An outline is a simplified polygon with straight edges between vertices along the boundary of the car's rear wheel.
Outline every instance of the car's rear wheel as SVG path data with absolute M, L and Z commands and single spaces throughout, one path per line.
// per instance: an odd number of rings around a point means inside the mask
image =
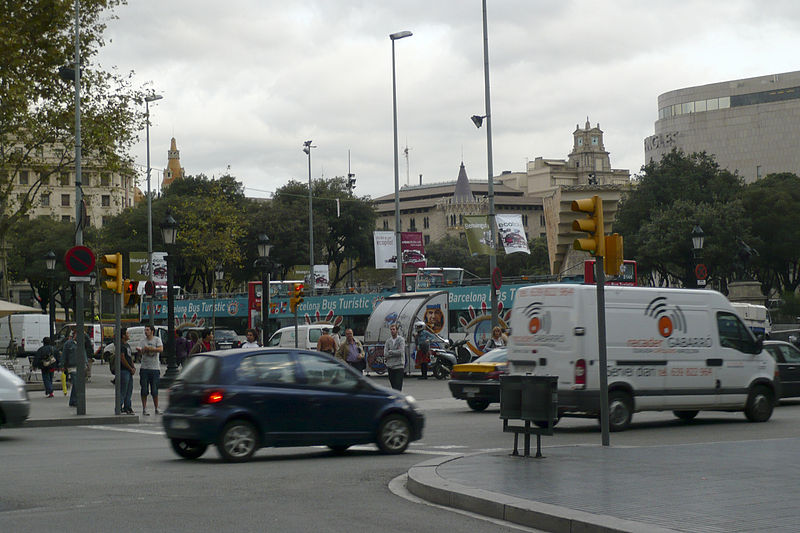
M 381 422 L 378 430 L 377 439 L 377 444 L 380 450 L 386 454 L 399 454 L 404 452 L 410 443 L 411 431 L 410 423 L 406 417 L 398 414 L 394 414 L 385 417 Z
M 609 393 L 609 431 L 622 431 L 628 428 L 631 422 L 633 414 L 633 403 L 629 393 L 622 391 L 613 391 Z
M 766 386 L 758 385 L 752 389 L 749 395 L 745 409 L 745 415 L 748 420 L 752 422 L 764 422 L 769 420 L 773 411 L 774 403 L 774 398 L 772 393 Z
M 218 452 L 223 459 L 228 462 L 243 462 L 250 459 L 258 447 L 258 435 L 255 426 L 251 423 L 245 420 L 232 420 L 223 429 L 219 437 L 217 444 Z
M 192 460 L 197 459 L 203 455 L 207 448 L 207 445 L 193 440 L 174 438 L 171 441 L 171 445 L 174 452 L 182 458 Z
M 477 411 L 483 411 L 488 407 L 490 403 L 488 400 L 482 399 L 471 398 L 467 400 L 467 404 L 472 410 Z
M 690 421 L 694 419 L 698 415 L 699 411 L 697 410 L 677 410 L 672 412 L 676 417 L 683 421 Z

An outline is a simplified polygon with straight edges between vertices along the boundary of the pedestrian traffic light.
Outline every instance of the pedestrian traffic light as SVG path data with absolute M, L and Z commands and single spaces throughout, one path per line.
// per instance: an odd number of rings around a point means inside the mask
M 623 245 L 623 237 L 616 233 L 605 237 L 605 260 L 603 264 L 605 274 L 611 276 L 618 276 L 624 260 Z
M 137 304 L 139 300 L 139 297 L 137 293 L 138 281 L 124 280 L 124 285 L 125 289 L 123 298 L 125 306 L 129 306 Z
M 589 252 L 596 256 L 605 257 L 605 243 L 602 199 L 596 195 L 591 198 L 585 198 L 573 201 L 571 205 L 571 210 L 577 212 L 584 212 L 588 214 L 587 218 L 580 218 L 573 221 L 572 227 L 573 231 L 589 232 L 590 237 L 586 238 L 579 238 L 574 240 L 574 249 Z
M 294 283 L 292 291 L 290 293 L 290 309 L 292 313 L 296 313 L 298 305 L 303 302 L 304 298 L 304 283 Z
M 106 277 L 102 284 L 102 288 L 121 294 L 123 291 L 122 266 L 122 254 L 120 253 L 102 255 L 103 262 L 109 265 L 109 266 L 102 269 L 102 275 Z

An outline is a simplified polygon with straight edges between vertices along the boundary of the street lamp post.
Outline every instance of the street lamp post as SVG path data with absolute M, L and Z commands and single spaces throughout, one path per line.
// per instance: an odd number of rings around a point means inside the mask
M 55 333 L 55 308 L 54 285 L 56 258 L 54 251 L 50 250 L 44 257 L 49 280 L 49 331 L 51 340 L 53 340 Z
M 153 282 L 153 267 L 152 256 L 153 252 L 152 233 L 152 209 L 151 186 L 150 142 L 149 130 L 150 128 L 150 122 L 149 103 L 162 99 L 162 95 L 152 94 L 149 96 L 145 97 L 146 113 L 146 152 L 147 174 L 146 178 L 147 184 L 147 215 L 148 237 L 148 280 L 151 287 Z M 154 312 L 152 303 L 153 299 L 151 295 L 149 310 L 149 324 L 153 329 L 154 323 Z
M 312 145 L 312 140 L 304 141 L 303 152 L 307 154 L 308 160 L 309 197 L 309 238 L 310 246 L 309 251 L 310 273 L 310 293 L 313 294 L 315 286 L 314 261 L 313 217 L 312 183 L 311 164 L 311 149 L 317 147 Z
M 218 292 L 218 288 L 224 278 L 225 273 L 222 264 L 217 264 L 214 271 L 215 277 L 215 283 L 213 289 L 213 298 L 212 321 L 212 331 L 216 332 L 215 331 L 216 325 L 216 312 Z
M 174 276 L 174 265 L 173 260 L 174 248 L 177 236 L 177 224 L 175 220 L 168 211 L 166 217 L 160 226 L 163 241 L 168 250 L 166 258 L 167 274 L 167 289 L 168 309 L 167 326 L 168 330 L 165 350 L 166 348 L 167 369 L 165 375 L 161 378 L 166 387 L 173 382 L 178 373 L 175 354 L 175 330 L 173 280 Z
M 258 237 L 258 253 L 261 264 L 261 285 L 262 289 L 261 302 L 261 345 L 265 347 L 268 339 L 268 329 L 270 306 L 270 285 L 271 269 L 272 265 L 269 259 L 269 254 L 272 246 L 267 235 L 262 233 Z
M 413 35 L 411 31 L 401 31 L 389 35 L 392 45 L 392 86 L 393 108 L 393 126 L 394 140 L 393 144 L 394 154 L 394 173 L 395 195 L 395 229 L 396 251 L 396 288 L 398 292 L 402 290 L 402 254 L 400 228 L 399 184 L 398 141 L 397 114 L 396 79 L 395 52 L 395 41 L 404 38 L 409 37 Z
M 702 252 L 704 241 L 704 233 L 701 227 L 697 223 L 694 227 L 691 234 L 692 238 L 694 264 L 695 268 L 696 286 L 699 287 L 705 286 L 706 280 L 705 267 L 701 264 Z M 703 272 L 701 272 L 701 267 L 703 267 Z

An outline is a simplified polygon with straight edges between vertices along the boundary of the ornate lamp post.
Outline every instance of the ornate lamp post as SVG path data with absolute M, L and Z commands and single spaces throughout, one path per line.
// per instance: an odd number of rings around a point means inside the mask
M 147 173 L 146 178 L 147 188 L 148 242 L 148 280 L 152 286 L 153 278 L 153 266 L 152 257 L 153 253 L 152 236 L 152 206 L 151 183 L 150 146 L 150 137 L 149 133 L 150 125 L 150 119 L 149 104 L 163 98 L 162 95 L 152 94 L 145 97 L 146 113 L 146 138 L 147 160 Z M 154 324 L 153 303 L 153 298 L 151 295 L 150 300 L 149 324 L 152 328 Z
M 702 250 L 704 242 L 704 233 L 702 229 L 699 225 L 695 225 L 691 234 L 692 238 L 694 262 L 695 267 L 696 285 L 698 288 L 706 285 L 706 279 L 705 267 L 700 261 L 702 257 Z
M 165 219 L 161 222 L 160 226 L 163 242 L 169 251 L 166 257 L 167 269 L 167 285 L 168 313 L 167 324 L 168 330 L 166 346 L 167 371 L 161 379 L 167 386 L 173 382 L 178 372 L 175 354 L 175 332 L 173 279 L 174 275 L 173 270 L 173 256 L 177 235 L 177 223 L 168 211 Z
M 47 271 L 48 269 L 49 287 L 49 331 L 51 340 L 53 340 L 55 333 L 55 308 L 54 285 L 56 258 L 54 251 L 50 250 L 44 257 Z
M 270 304 L 270 277 L 272 265 L 269 259 L 269 254 L 272 246 L 267 235 L 262 233 L 258 237 L 258 253 L 260 262 L 262 291 L 261 302 L 261 345 L 265 347 L 268 340 L 268 327 Z

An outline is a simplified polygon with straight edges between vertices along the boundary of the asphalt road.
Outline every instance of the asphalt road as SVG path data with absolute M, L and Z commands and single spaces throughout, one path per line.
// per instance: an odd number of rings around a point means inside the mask
M 215 531 L 338 532 L 373 531 L 390 532 L 465 531 L 476 532 L 519 531 L 519 527 L 492 522 L 411 501 L 396 494 L 402 488 L 401 477 L 410 467 L 436 455 L 512 449 L 513 435 L 503 433 L 497 405 L 479 414 L 469 410 L 464 402 L 450 398 L 445 381 L 407 379 L 405 391 L 417 397 L 426 413 L 426 430 L 422 441 L 414 444 L 402 456 L 383 456 L 372 446 L 355 447 L 344 456 L 335 456 L 323 448 L 262 449 L 248 464 L 222 464 L 213 448 L 198 461 L 192 462 L 176 458 L 165 439 L 157 416 L 134 426 L 117 426 L 2 429 L 0 435 L 0 531 Z M 702 413 L 690 424 L 679 422 L 669 413 L 635 414 L 632 430 L 611 435 L 612 446 L 633 446 L 769 439 L 797 435 L 800 402 L 791 402 L 777 409 L 770 423 L 749 424 L 741 413 Z M 553 437 L 544 437 L 543 446 L 601 443 L 597 421 L 585 419 L 563 419 Z

